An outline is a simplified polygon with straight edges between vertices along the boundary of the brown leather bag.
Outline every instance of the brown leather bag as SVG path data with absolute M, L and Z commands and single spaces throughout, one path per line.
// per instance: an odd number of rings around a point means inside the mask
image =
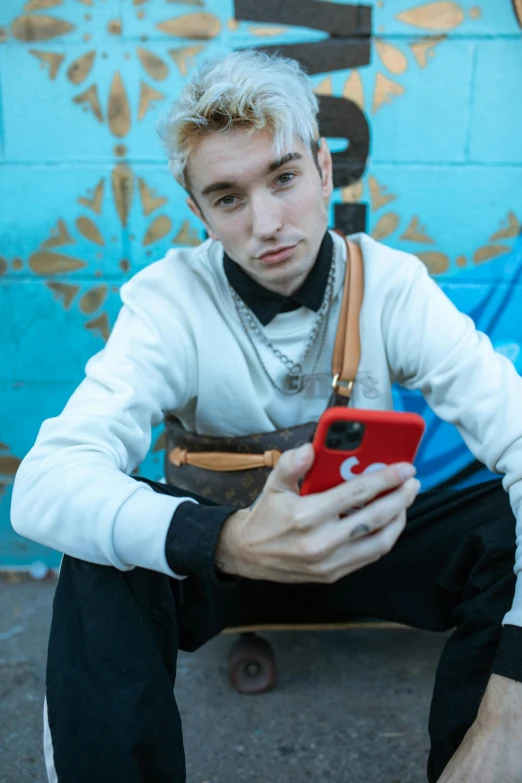
M 255 501 L 262 490 L 269 473 L 275 466 L 282 452 L 299 446 L 311 440 L 316 426 L 316 421 L 279 430 L 243 436 L 221 437 L 198 435 L 184 429 L 174 413 L 169 411 L 165 415 L 167 447 L 165 454 L 165 471 L 167 483 L 203 496 L 220 504 L 240 508 L 248 507 Z M 327 406 L 349 404 L 360 358 L 359 316 L 363 298 L 364 278 L 362 255 L 359 247 L 345 238 L 347 246 L 347 263 L 342 303 L 332 362 L 332 394 Z

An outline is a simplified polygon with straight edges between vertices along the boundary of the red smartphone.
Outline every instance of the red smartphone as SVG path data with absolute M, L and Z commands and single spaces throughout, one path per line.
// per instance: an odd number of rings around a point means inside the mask
M 376 411 L 339 407 L 328 408 L 320 417 L 313 439 L 315 458 L 313 465 L 304 478 L 301 488 L 301 495 L 325 491 L 343 482 L 398 462 L 413 462 L 419 447 L 425 428 L 425 423 L 422 417 L 416 414 L 391 411 Z

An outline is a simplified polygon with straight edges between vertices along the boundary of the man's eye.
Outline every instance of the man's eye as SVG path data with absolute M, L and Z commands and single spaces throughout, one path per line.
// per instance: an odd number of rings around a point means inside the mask
M 231 195 L 228 195 L 223 197 L 216 202 L 217 206 L 222 206 L 226 207 L 231 206 L 233 205 L 236 197 Z
M 279 176 L 279 182 L 282 184 L 286 184 L 292 180 L 295 176 L 295 174 L 290 172 L 286 172 Z

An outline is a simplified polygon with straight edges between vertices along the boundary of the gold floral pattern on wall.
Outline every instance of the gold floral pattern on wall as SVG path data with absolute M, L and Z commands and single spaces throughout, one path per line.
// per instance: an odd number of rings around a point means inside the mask
M 105 3 L 99 0 L 33 0 L 24 7 L 24 13 L 14 19 L 11 25 L 11 34 L 15 39 L 31 45 L 27 51 L 38 59 L 51 80 L 55 80 L 64 68 L 67 81 L 77 90 L 72 97 L 73 102 L 88 112 L 101 123 L 106 123 L 114 136 L 121 139 L 126 137 L 135 121 L 140 122 L 154 105 L 168 97 L 160 87 L 167 79 L 173 65 L 184 78 L 207 43 L 222 33 L 222 22 L 215 14 L 199 10 L 172 17 L 172 0 L 154 0 L 155 4 L 163 3 L 165 18 L 155 23 L 148 21 L 147 12 L 152 0 L 133 0 L 131 12 L 128 8 L 117 17 L 109 18 Z M 415 40 L 390 43 L 377 33 L 374 42 L 376 55 L 385 72 L 377 71 L 372 96 L 365 99 L 360 73 L 355 69 L 346 80 L 343 94 L 363 107 L 366 101 L 374 114 L 384 105 L 404 94 L 405 86 L 397 78 L 407 71 L 411 63 L 410 53 L 421 69 L 426 68 L 446 34 L 459 27 L 466 18 L 461 4 L 454 2 L 431 2 L 397 13 L 396 18 L 415 36 Z M 123 58 L 113 67 L 107 84 L 107 64 L 103 62 L 103 81 L 96 77 L 96 68 L 110 53 L 112 58 L 116 50 L 110 40 L 124 37 L 126 24 L 132 21 L 140 30 L 139 42 L 135 45 L 125 38 Z M 81 26 L 83 52 L 75 57 L 40 47 L 79 34 Z M 251 35 L 277 37 L 286 33 L 286 27 L 249 26 Z M 131 59 L 140 67 L 141 75 L 138 79 L 125 77 L 126 66 Z M 331 77 L 327 77 L 316 88 L 317 94 L 331 94 Z M 197 41 L 195 45 L 171 47 L 169 38 Z M 469 12 L 470 19 L 480 19 L 480 8 L 474 5 Z M 162 33 L 168 38 L 148 44 L 150 36 Z M 85 10 L 81 20 L 77 19 L 78 3 L 82 3 Z M 203 7 L 203 0 L 191 0 L 187 5 Z M 237 30 L 237 23 L 230 19 L 228 27 L 233 32 Z M 418 38 L 419 34 L 427 34 L 425 38 Z
M 117 238 L 114 234 L 115 223 L 123 229 L 128 226 L 130 210 L 136 200 L 142 216 L 148 218 L 141 236 L 129 235 L 130 241 L 139 243 L 145 256 L 152 254 L 155 243 L 166 238 L 174 245 L 197 246 L 201 241 L 198 230 L 194 229 L 187 218 L 176 227 L 167 210 L 168 200 L 148 185 L 144 177 L 136 175 L 130 165 L 119 163 L 112 167 L 110 177 L 101 177 L 92 189 L 77 199 L 77 203 L 85 209 L 74 219 L 59 218 L 50 234 L 29 257 L 27 263 L 31 271 L 39 277 L 62 277 L 87 267 L 85 247 L 94 252 L 108 273 L 125 274 L 130 270 L 129 260 L 120 258 L 115 269 L 113 245 Z M 44 282 L 57 301 L 67 310 L 76 303 L 81 314 L 88 317 L 84 324 L 86 328 L 107 341 L 111 327 L 109 313 L 102 309 L 110 293 L 116 293 L 119 287 L 97 281 L 86 289 L 77 283 L 51 280 Z M 103 227 L 108 222 L 112 229 L 109 237 Z M 103 273 L 99 270 L 94 276 L 101 277 Z M 96 218 L 108 218 L 102 221 Z M 114 214 L 107 214 L 112 209 Z
M 140 122 L 154 105 L 168 96 L 158 88 L 168 77 L 173 67 L 184 77 L 198 54 L 204 50 L 206 42 L 218 36 L 221 30 L 221 21 L 213 14 L 201 10 L 169 18 L 169 0 L 164 1 L 166 18 L 156 23 L 148 23 L 146 3 L 134 0 L 132 10 L 110 19 L 105 4 L 99 0 L 34 0 L 25 6 L 25 13 L 15 18 L 11 25 L 11 35 L 20 42 L 31 44 L 27 51 L 38 60 L 50 79 L 55 81 L 64 68 L 67 80 L 75 91 L 71 99 L 102 123 L 106 123 L 114 137 L 124 139 L 131 129 L 133 122 Z M 74 56 L 47 48 L 48 44 L 60 39 L 67 43 L 70 37 L 79 34 L 81 26 L 82 54 Z M 123 38 L 126 22 L 138 24 L 141 35 L 137 45 L 127 37 L 121 47 L 114 46 L 110 39 Z M 131 58 L 139 67 L 140 75 L 137 79 L 126 76 L 128 62 Z M 197 45 L 174 47 L 169 43 L 169 38 L 202 42 Z M 169 36 L 159 43 L 155 39 L 153 48 L 146 45 L 154 30 Z M 85 9 L 81 20 L 77 21 L 78 2 L 83 2 Z M 106 61 L 109 54 L 116 63 L 108 72 Z M 60 16 L 40 13 L 54 8 Z M 203 5 L 199 1 L 188 5 Z
M 374 79 L 372 96 L 366 95 L 363 81 L 359 69 L 353 69 L 346 79 L 342 93 L 343 97 L 349 98 L 363 109 L 367 108 L 375 115 L 382 107 L 405 93 L 405 87 L 398 78 L 405 74 L 412 64 L 411 55 L 420 69 L 425 69 L 436 54 L 436 47 L 446 40 L 448 34 L 459 27 L 465 21 L 466 15 L 461 4 L 454 2 L 432 2 L 397 13 L 396 18 L 412 35 L 411 39 L 402 37 L 392 43 L 384 38 L 383 32 L 378 30 L 373 40 L 377 60 L 386 72 L 378 70 Z M 314 88 L 317 95 L 333 95 L 333 76 L 327 76 Z M 469 11 L 469 19 L 479 19 L 481 15 L 481 7 L 473 6 Z
M 11 453 L 8 445 L 0 441 L 0 496 L 2 495 L 8 485 L 12 483 L 21 461 L 18 457 Z
M 439 2 L 432 2 L 397 13 L 396 18 L 405 23 L 414 27 L 431 30 L 435 29 L 448 31 L 457 28 L 464 20 L 465 14 L 461 4 L 446 0 Z
M 375 218 L 370 234 L 376 241 L 386 241 L 394 235 L 403 243 L 412 244 L 412 252 L 423 261 L 431 275 L 438 276 L 445 273 L 483 264 L 511 252 L 513 248 L 513 241 L 506 245 L 508 240 L 515 240 L 522 232 L 522 224 L 511 209 L 501 221 L 499 228 L 493 232 L 486 243 L 481 245 L 474 251 L 470 260 L 462 253 L 455 253 L 453 259 L 441 248 L 437 248 L 438 243 L 430 234 L 426 226 L 422 223 L 419 215 L 414 215 L 405 221 L 399 209 L 385 210 L 388 204 L 397 200 L 399 195 L 390 192 L 387 186 L 371 174 L 361 182 L 354 188 L 346 188 L 355 201 L 362 201 L 367 187 L 371 211 Z M 423 245 L 436 246 L 425 250 Z

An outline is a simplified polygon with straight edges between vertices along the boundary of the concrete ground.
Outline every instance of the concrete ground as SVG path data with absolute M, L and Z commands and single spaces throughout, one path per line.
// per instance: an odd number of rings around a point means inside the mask
M 284 783 L 310 781 L 317 783 L 418 783 L 426 779 L 425 768 L 428 751 L 427 717 L 436 663 L 444 640 L 442 636 L 411 630 L 354 630 L 325 632 L 294 632 L 265 634 L 276 650 L 279 672 L 276 689 L 260 696 L 241 696 L 228 683 L 227 655 L 233 636 L 221 635 L 195 654 L 180 654 L 176 694 L 183 720 L 187 762 L 187 783 Z M 0 575 L 0 783 L 46 783 L 41 746 L 41 714 L 44 689 L 46 646 L 55 580 L 36 582 L 25 577 Z

